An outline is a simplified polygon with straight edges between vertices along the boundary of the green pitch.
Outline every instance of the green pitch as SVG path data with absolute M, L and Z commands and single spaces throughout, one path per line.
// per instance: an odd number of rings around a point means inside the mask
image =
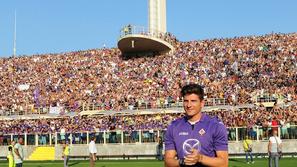
M 163 161 L 151 160 L 100 160 L 96 162 L 96 167 L 120 167 L 118 166 L 125 167 L 161 167 L 165 166 Z M 247 164 L 245 163 L 245 159 L 230 159 L 229 162 L 229 167 L 259 167 L 268 166 L 268 159 L 255 159 L 255 163 L 253 164 Z M 63 162 L 61 161 L 44 161 L 34 162 L 24 161 L 26 162 L 22 165 L 25 167 L 51 167 L 56 166 L 56 167 L 60 166 L 63 167 Z M 296 167 L 297 158 L 284 158 L 280 160 L 280 165 L 278 166 L 289 167 Z M 89 167 L 89 161 L 70 161 L 69 166 L 70 167 Z M 1 160 L 0 165 L 2 167 L 8 167 L 8 166 L 7 162 Z

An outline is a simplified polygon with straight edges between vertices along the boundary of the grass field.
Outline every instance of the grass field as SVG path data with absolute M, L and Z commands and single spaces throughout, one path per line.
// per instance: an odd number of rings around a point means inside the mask
M 161 167 L 165 166 L 163 161 L 151 160 L 100 160 L 96 162 L 96 167 Z M 245 163 L 245 159 L 230 159 L 229 162 L 229 167 L 267 167 L 268 165 L 268 160 L 266 159 L 256 159 L 255 163 L 253 164 L 247 164 Z M 25 167 L 63 167 L 63 162 L 61 161 L 46 161 L 30 162 L 26 161 L 23 165 Z M 296 167 L 297 165 L 297 158 L 284 158 L 280 160 L 280 165 L 278 166 L 285 167 Z M 69 166 L 72 167 L 87 167 L 89 166 L 89 162 L 87 161 L 70 161 Z M 7 162 L 3 161 L 0 161 L 0 166 L 2 167 L 6 167 L 8 166 Z

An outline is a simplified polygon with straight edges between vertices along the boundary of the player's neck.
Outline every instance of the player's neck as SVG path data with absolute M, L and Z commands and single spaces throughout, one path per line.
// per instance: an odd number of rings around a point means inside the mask
M 202 113 L 200 111 L 199 113 L 191 117 L 188 117 L 188 121 L 192 124 L 194 124 L 200 121 L 201 117 L 202 117 Z

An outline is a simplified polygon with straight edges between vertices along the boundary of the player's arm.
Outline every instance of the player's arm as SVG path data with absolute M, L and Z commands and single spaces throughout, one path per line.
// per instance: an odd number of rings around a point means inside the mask
M 164 160 L 165 164 L 165 167 L 179 167 L 179 160 L 176 159 L 177 153 L 174 139 L 173 130 L 177 128 L 173 126 L 173 124 L 172 124 L 170 125 L 169 125 L 167 130 L 165 134 L 165 156 Z
M 228 167 L 228 152 L 226 151 L 216 151 L 216 153 L 217 157 L 210 157 L 203 155 L 202 154 L 201 163 L 207 166 L 214 167 Z
M 96 161 L 96 153 L 95 149 L 96 149 L 95 143 L 92 143 L 91 149 L 92 151 L 91 155 L 92 154 L 93 161 Z
M 17 156 L 20 157 L 20 155 L 18 150 L 19 149 L 15 147 L 14 151 Z
M 271 141 L 269 139 L 268 148 L 268 154 L 270 154 L 271 150 Z
M 282 142 L 280 142 L 278 146 L 279 149 L 282 150 Z
M 179 167 L 179 162 L 176 158 L 176 154 L 177 154 L 175 150 L 166 150 L 165 153 L 165 167 Z
M 186 165 L 194 165 L 199 163 L 205 165 L 205 166 L 214 167 L 227 167 L 228 165 L 228 151 L 216 151 L 216 157 L 211 157 L 198 153 L 198 151 L 197 150 L 193 150 L 192 154 L 186 156 L 184 161 Z

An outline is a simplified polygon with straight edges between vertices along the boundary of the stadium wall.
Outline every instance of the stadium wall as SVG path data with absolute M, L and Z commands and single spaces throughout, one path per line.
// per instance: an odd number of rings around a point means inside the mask
M 120 157 L 124 155 L 152 155 L 156 155 L 156 151 L 157 143 L 137 143 L 135 144 L 98 144 L 97 146 L 98 154 L 96 155 L 103 156 L 116 156 Z M 71 156 L 77 156 L 77 158 L 88 157 L 89 155 L 88 149 L 88 145 L 84 144 L 79 145 L 72 145 L 70 153 Z M 283 140 L 283 153 L 297 153 L 297 140 Z M 236 155 L 234 156 L 244 153 L 242 145 L 242 142 L 229 142 L 229 154 Z M 258 141 L 260 142 L 255 141 L 253 144 L 253 152 L 257 154 L 258 153 L 267 153 L 267 149 L 268 141 Z M 33 151 L 36 146 L 24 146 L 25 159 L 27 159 Z M 60 161 L 62 158 L 62 145 L 56 146 L 55 159 Z M 0 157 L 4 158 L 7 154 L 7 146 L 0 146 Z

